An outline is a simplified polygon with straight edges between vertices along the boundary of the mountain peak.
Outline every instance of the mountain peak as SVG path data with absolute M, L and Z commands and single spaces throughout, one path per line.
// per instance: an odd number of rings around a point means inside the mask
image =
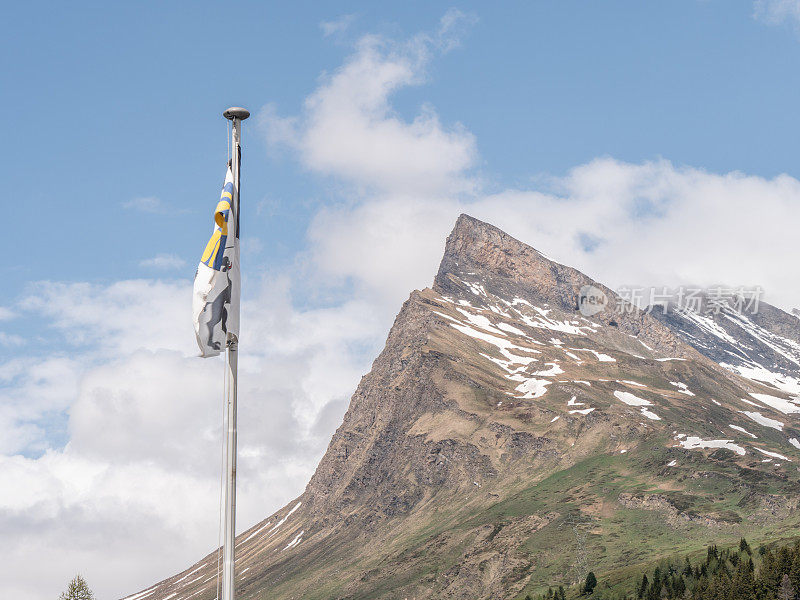
M 649 315 L 627 303 L 612 290 L 576 269 L 557 262 L 494 226 L 462 213 L 445 243 L 445 251 L 432 289 L 443 296 L 459 297 L 477 281 L 496 295 L 508 299 L 521 298 L 538 305 L 561 311 L 565 318 L 585 319 L 579 311 L 579 298 L 589 287 L 596 293 L 604 296 L 607 303 L 605 310 L 592 315 L 592 322 L 607 325 L 627 335 L 638 337 L 647 345 L 666 356 L 684 357 L 697 354 L 692 348 L 680 342 L 668 328 Z
M 457 219 L 450 236 L 469 234 L 478 231 L 485 231 L 492 232 L 500 236 L 512 237 L 505 232 L 493 225 L 462 212 Z
M 513 237 L 496 227 L 466 214 L 460 214 L 446 242 L 444 255 L 439 272 L 457 272 L 472 269 L 488 269 L 510 274 L 514 271 L 516 265 L 534 262 L 552 263 L 543 254 Z
M 520 241 L 496 227 L 463 213 L 458 219 L 446 242 L 444 254 L 434 284 L 434 289 L 443 293 L 453 293 L 453 286 L 459 287 L 467 280 L 481 279 L 487 282 L 495 289 L 512 297 L 533 297 L 568 311 L 575 311 L 580 290 L 587 284 L 601 290 L 613 302 L 616 296 L 611 290 L 575 269 L 556 262 L 534 248 Z

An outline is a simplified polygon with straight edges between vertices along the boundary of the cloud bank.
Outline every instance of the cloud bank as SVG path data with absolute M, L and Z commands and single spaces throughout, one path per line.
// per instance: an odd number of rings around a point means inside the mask
M 800 0 L 757 0 L 754 4 L 754 17 L 770 24 L 779 24 L 788 22 L 800 28 Z

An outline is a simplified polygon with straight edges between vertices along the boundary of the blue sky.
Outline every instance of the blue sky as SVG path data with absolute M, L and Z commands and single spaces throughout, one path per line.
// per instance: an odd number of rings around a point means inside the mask
M 10 27 L 3 39 L 5 89 L 1 98 L 4 117 L 1 165 L 7 179 L 24 188 L 9 244 L 26 250 L 4 266 L 0 303 L 13 302 L 27 282 L 40 279 L 97 280 L 145 275 L 138 262 L 162 251 L 187 260 L 186 277 L 207 229 L 207 201 L 213 201 L 225 155 L 223 109 L 233 101 L 256 111 L 267 102 L 295 112 L 322 72 L 335 69 L 350 51 L 352 41 L 365 31 L 399 38 L 433 26 L 450 5 L 436 2 L 372 3 L 165 3 L 161 5 L 90 3 L 67 4 L 34 2 L 6 7 Z M 400 114 L 410 115 L 427 101 L 450 120 L 463 123 L 477 136 L 481 159 L 478 168 L 495 188 L 528 183 L 537 173 L 560 174 L 600 155 L 635 162 L 659 157 L 719 172 L 737 170 L 769 177 L 782 173 L 797 175 L 796 142 L 800 135 L 795 103 L 800 91 L 800 58 L 797 33 L 789 23 L 775 28 L 753 19 L 753 3 L 710 0 L 673 2 L 508 2 L 489 11 L 478 3 L 458 5 L 478 18 L 459 48 L 436 61 L 428 83 L 400 91 L 394 102 Z M 289 160 L 267 160 L 264 144 L 246 129 L 246 222 L 262 241 L 261 264 L 284 261 L 299 248 L 311 210 L 331 197 L 325 181 L 304 172 Z M 122 209 L 123 202 L 154 195 L 165 205 L 163 215 Z M 349 31 L 324 37 L 319 22 L 354 14 Z M 272 210 L 253 215 L 255 204 L 267 200 Z
M 435 2 L 17 3 L 3 9 L 9 26 L 2 40 L 2 138 L 0 167 L 10 188 L 6 232 L 9 256 L 0 271 L 0 483 L 0 560 L 16 575 L 9 588 L 19 600 L 54 597 L 79 569 L 104 597 L 121 597 L 183 568 L 215 546 L 220 363 L 196 359 L 189 305 L 195 264 L 208 238 L 225 166 L 226 106 L 245 105 L 254 115 L 244 126 L 243 187 L 243 300 L 240 525 L 247 528 L 301 492 L 408 292 L 431 284 L 448 230 L 460 212 L 470 212 L 609 285 L 763 285 L 769 300 L 785 309 L 800 307 L 795 242 L 800 204 L 797 101 L 800 84 L 800 0 L 690 0 L 670 2 Z M 53 566 L 44 577 L 35 566 L 43 561 Z

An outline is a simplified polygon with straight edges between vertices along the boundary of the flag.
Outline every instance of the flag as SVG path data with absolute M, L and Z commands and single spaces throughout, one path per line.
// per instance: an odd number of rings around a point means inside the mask
M 238 220 L 235 212 L 238 208 L 238 196 L 234 186 L 233 173 L 229 166 L 220 198 L 214 213 L 214 230 L 199 263 L 195 277 L 193 296 L 193 314 L 196 337 L 203 357 L 218 356 L 225 348 L 229 333 L 239 337 L 239 304 L 240 282 Z

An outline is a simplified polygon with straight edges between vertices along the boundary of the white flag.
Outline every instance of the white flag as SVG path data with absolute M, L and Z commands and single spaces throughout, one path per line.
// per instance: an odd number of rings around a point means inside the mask
M 239 336 L 239 305 L 240 283 L 238 221 L 236 212 L 238 208 L 238 197 L 234 187 L 232 171 L 229 166 L 221 196 L 214 214 L 214 231 L 206 247 L 198 266 L 194 282 L 193 305 L 193 315 L 196 337 L 203 357 L 217 356 L 225 349 L 229 334 Z

